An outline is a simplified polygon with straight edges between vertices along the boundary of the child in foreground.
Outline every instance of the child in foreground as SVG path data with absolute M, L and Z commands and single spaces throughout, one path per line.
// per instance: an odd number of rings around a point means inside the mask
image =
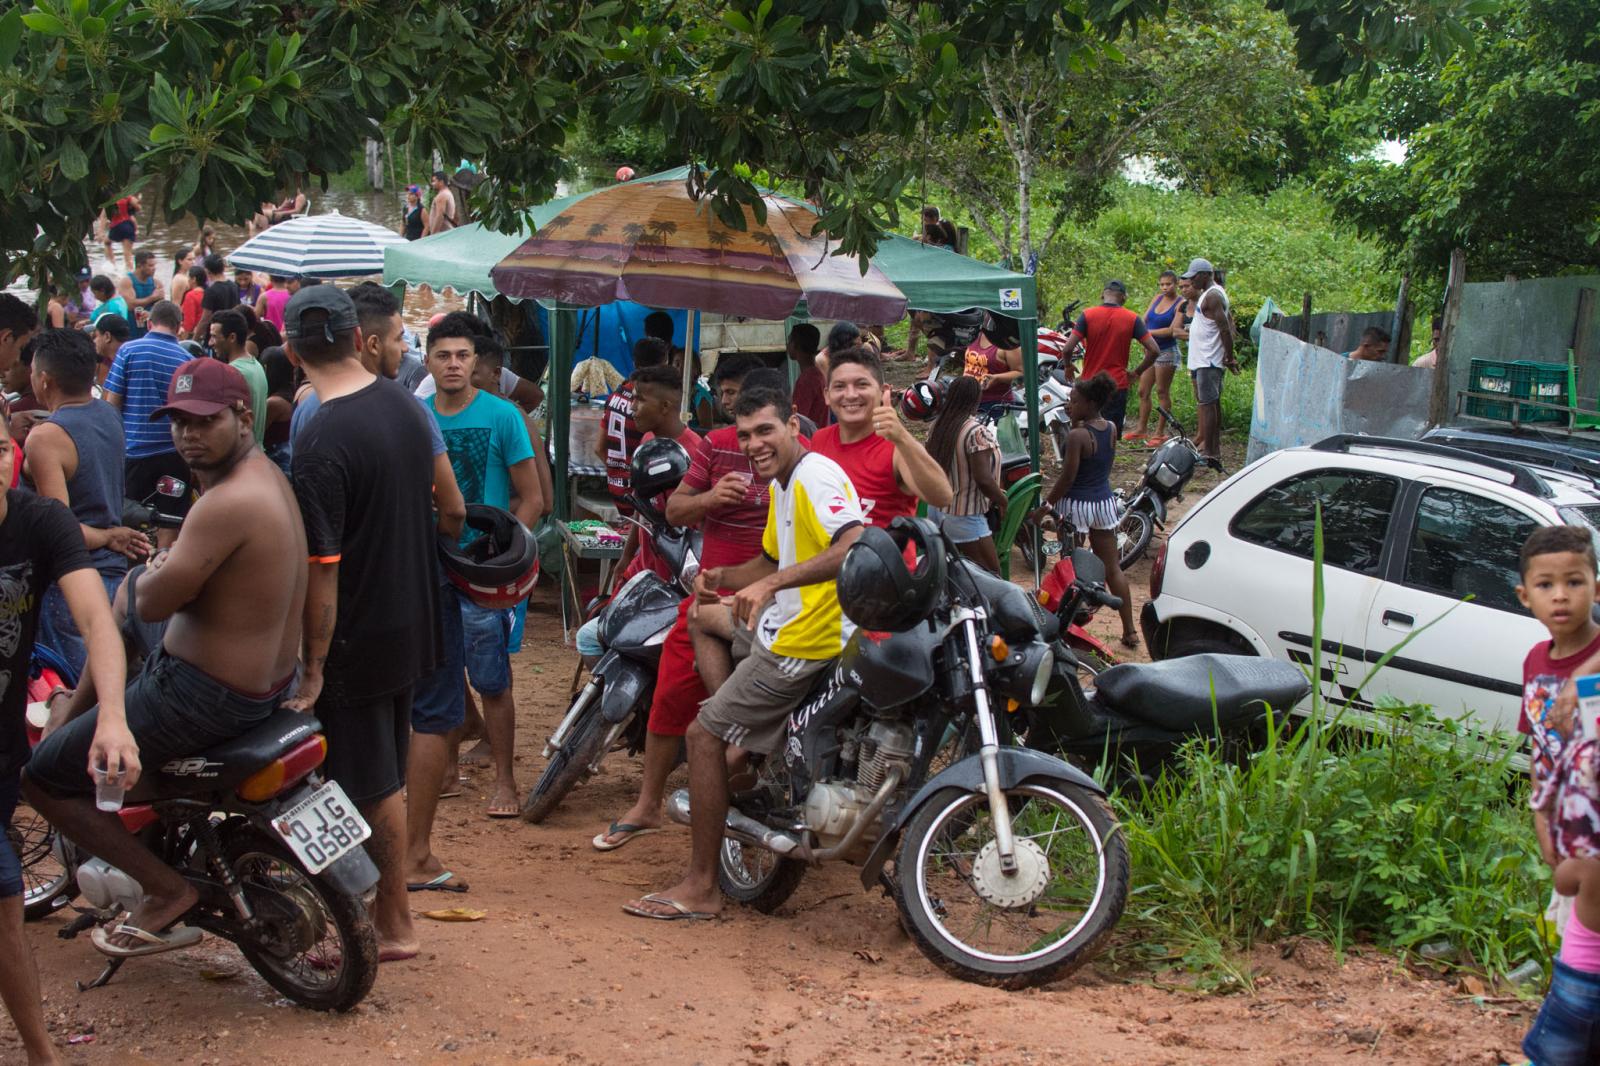
M 1596 556 L 1589 532 L 1573 526 L 1542 527 L 1531 535 L 1521 551 L 1519 599 L 1549 631 L 1551 639 L 1535 646 L 1525 659 L 1522 729 L 1532 735 L 1530 757 L 1536 830 L 1542 855 L 1555 870 L 1554 887 L 1559 896 L 1576 897 L 1546 1000 L 1522 1046 L 1535 1066 L 1565 1066 L 1600 1062 L 1600 775 L 1600 731 L 1587 713 L 1556 720 L 1554 699 L 1576 670 L 1600 652 L 1600 627 L 1592 618 L 1597 582 Z

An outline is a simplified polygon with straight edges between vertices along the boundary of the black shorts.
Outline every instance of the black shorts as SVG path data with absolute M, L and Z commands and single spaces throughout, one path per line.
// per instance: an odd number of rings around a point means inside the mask
M 359 807 L 369 807 L 402 790 L 411 728 L 413 688 L 409 686 L 390 695 L 355 701 L 336 699 L 325 691 L 314 709 L 328 743 L 328 753 L 322 772 L 338 784 Z
M 1126 414 L 1128 395 L 1128 390 L 1124 388 L 1115 390 L 1111 397 L 1102 408 L 1101 417 L 1115 425 L 1119 440 L 1123 431 Z
M 194 498 L 194 483 L 191 471 L 178 453 L 174 451 L 145 457 L 127 459 L 125 463 L 125 496 L 140 503 L 150 497 L 153 506 L 160 515 L 173 519 L 181 519 L 187 515 Z M 158 484 L 163 476 L 171 476 L 185 485 L 183 493 L 177 497 L 160 494 L 157 490 Z
M 113 242 L 134 241 L 136 237 L 136 225 L 133 220 L 129 219 L 108 228 L 107 239 Z

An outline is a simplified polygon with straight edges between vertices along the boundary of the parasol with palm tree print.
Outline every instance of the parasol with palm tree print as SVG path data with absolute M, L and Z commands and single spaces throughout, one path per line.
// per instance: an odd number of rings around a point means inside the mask
M 906 298 L 876 266 L 862 274 L 857 258 L 836 256 L 823 235 L 811 233 L 817 217 L 810 208 L 775 196 L 766 195 L 767 222 L 760 225 L 745 207 L 746 230 L 725 227 L 707 205 L 691 198 L 682 180 L 626 182 L 594 193 L 568 206 L 494 267 L 491 274 L 497 290 L 510 297 L 551 299 L 578 306 L 597 306 L 624 299 L 655 307 L 684 308 L 765 319 L 785 319 L 803 299 L 812 317 L 875 324 L 895 322 L 905 314 Z

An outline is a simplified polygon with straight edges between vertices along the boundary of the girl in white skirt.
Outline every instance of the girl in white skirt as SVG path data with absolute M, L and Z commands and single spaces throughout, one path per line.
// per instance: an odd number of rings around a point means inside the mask
M 1064 533 L 1067 528 L 1087 534 L 1089 545 L 1105 566 L 1109 592 L 1121 598 L 1122 644 L 1135 648 L 1139 642 L 1127 580 L 1119 566 L 1116 538 L 1120 517 L 1109 477 L 1117 438 L 1115 424 L 1101 418 L 1100 411 L 1116 389 L 1113 379 L 1103 371 L 1075 385 L 1066 404 L 1072 427 L 1067 436 L 1061 472 L 1033 516 L 1038 520 L 1053 513 Z

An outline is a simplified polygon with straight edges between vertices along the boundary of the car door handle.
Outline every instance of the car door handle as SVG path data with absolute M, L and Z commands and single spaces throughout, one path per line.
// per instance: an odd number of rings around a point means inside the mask
M 1383 624 L 1407 628 L 1411 627 L 1415 621 L 1414 616 L 1390 610 L 1386 610 L 1382 615 L 1381 620 Z

